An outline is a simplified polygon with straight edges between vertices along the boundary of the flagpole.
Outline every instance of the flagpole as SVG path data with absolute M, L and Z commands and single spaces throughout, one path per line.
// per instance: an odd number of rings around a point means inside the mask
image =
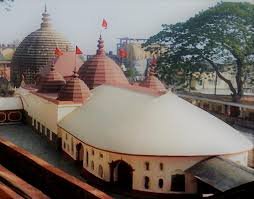
M 74 66 L 74 72 L 76 72 L 76 49 L 75 51 L 75 57 L 74 61 L 75 59 Z M 77 50 L 77 45 L 76 48 Z

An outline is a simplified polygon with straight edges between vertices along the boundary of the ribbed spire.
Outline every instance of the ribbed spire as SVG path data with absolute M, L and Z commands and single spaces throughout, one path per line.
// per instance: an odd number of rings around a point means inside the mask
M 78 77 L 78 75 L 75 66 L 72 77 L 60 91 L 57 99 L 60 101 L 71 101 L 75 103 L 83 103 L 88 99 L 90 95 L 90 91 L 86 84 L 81 80 Z
M 148 68 L 148 72 L 146 77 L 144 81 L 140 83 L 140 86 L 149 88 L 160 93 L 164 93 L 166 92 L 166 88 L 165 87 L 162 83 L 156 76 L 156 68 L 157 62 L 155 57 L 154 56 Z
M 42 13 L 42 17 L 43 15 L 42 20 L 43 22 L 41 24 L 41 28 L 47 28 L 51 27 L 50 19 L 51 21 L 50 16 L 47 11 L 47 7 L 45 3 L 44 13 Z
M 65 85 L 65 81 L 62 75 L 56 71 L 55 72 L 55 67 L 52 63 L 50 71 L 44 76 L 39 84 L 39 88 L 38 92 L 47 93 L 55 93 L 59 91 Z
M 98 47 L 97 51 L 97 55 L 101 54 L 105 54 L 104 47 L 104 41 L 102 40 L 102 36 L 100 35 L 98 42 L 97 48 Z
M 157 61 L 155 57 L 153 55 L 153 58 L 150 63 L 149 68 L 148 74 L 146 75 L 151 76 L 155 76 L 156 74 L 156 69 Z

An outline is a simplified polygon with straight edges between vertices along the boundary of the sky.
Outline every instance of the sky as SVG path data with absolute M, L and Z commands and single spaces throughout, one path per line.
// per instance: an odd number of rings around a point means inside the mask
M 97 42 L 101 29 L 102 18 L 106 18 L 109 27 L 101 33 L 105 42 L 105 47 L 107 51 L 111 50 L 115 52 L 116 48 L 117 38 L 122 37 L 148 38 L 161 30 L 161 24 L 173 24 L 178 22 L 182 22 L 193 16 L 197 13 L 214 5 L 222 0 L 15 0 L 10 6 L 10 10 L 7 12 L 8 5 L 0 3 L 0 22 L 1 26 L 0 37 L 0 43 L 7 43 L 17 39 L 21 41 L 25 36 L 39 28 L 41 21 L 41 13 L 43 13 L 45 2 L 55 28 L 58 32 L 62 32 L 74 45 L 78 45 L 86 54 L 95 54 Z M 239 0 L 230 0 L 234 2 Z M 253 2 L 254 0 L 246 0 Z

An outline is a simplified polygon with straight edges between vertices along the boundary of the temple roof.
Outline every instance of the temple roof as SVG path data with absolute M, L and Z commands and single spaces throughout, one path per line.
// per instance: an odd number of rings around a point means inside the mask
M 55 63 L 54 66 L 56 71 L 60 73 L 63 77 L 68 77 L 72 76 L 73 70 L 73 66 L 75 62 L 75 56 L 76 56 L 76 67 L 78 71 L 79 69 L 83 64 L 84 63 L 80 56 L 76 55 L 75 54 L 75 51 L 71 51 L 73 52 L 63 52 L 63 55 L 60 56 L 55 59 Z M 44 75 L 50 71 L 50 65 L 47 66 L 46 66 L 40 71 L 40 75 L 44 76 Z
M 149 68 L 149 70 L 146 77 L 144 81 L 140 83 L 140 86 L 149 88 L 158 92 L 162 92 L 160 93 L 166 92 L 166 89 L 162 82 L 156 77 L 156 61 L 154 57 L 152 61 L 150 64 L 148 70 Z
M 65 81 L 62 75 L 55 70 L 54 65 L 53 66 L 52 64 L 51 69 L 45 76 L 41 78 L 39 85 L 39 89 L 38 92 L 47 93 L 55 93 L 59 91 L 65 85 Z
M 110 58 L 105 54 L 104 47 L 104 42 L 100 36 L 99 40 L 98 41 L 98 49 L 96 55 L 84 63 L 79 70 L 79 74 L 81 79 L 85 82 L 90 89 L 92 89 L 98 86 L 103 84 L 120 85 L 125 85 L 129 84 L 129 83 L 123 72 L 119 66 Z
M 90 91 L 86 84 L 83 81 L 78 78 L 78 75 L 75 68 L 73 75 L 71 79 L 67 81 L 66 85 L 60 91 L 57 99 L 61 101 L 72 101 L 76 103 L 82 103 L 86 101 L 89 97 L 90 95 Z
M 64 119 L 60 121 L 59 126 L 79 139 L 83 142 L 100 149 L 113 152 L 120 153 L 138 155 L 171 156 L 208 156 L 239 153 L 247 151 L 253 148 L 251 142 L 243 135 L 230 126 L 214 116 L 182 99 L 178 97 L 170 91 L 160 96 L 155 96 L 130 89 L 106 85 L 101 85 L 92 90 L 92 95 L 86 103 L 69 114 Z

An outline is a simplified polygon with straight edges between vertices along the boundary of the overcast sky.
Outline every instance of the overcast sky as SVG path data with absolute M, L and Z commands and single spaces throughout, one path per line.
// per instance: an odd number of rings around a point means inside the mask
M 118 37 L 124 37 L 147 38 L 152 35 L 157 33 L 161 28 L 161 24 L 169 24 L 184 21 L 198 12 L 216 4 L 219 0 L 16 0 L 11 6 L 11 10 L 7 12 L 5 4 L 0 4 L 0 22 L 1 26 L 0 37 L 0 42 L 6 43 L 17 39 L 21 40 L 29 33 L 39 28 L 41 21 L 41 13 L 43 12 L 45 3 L 46 3 L 54 25 L 56 30 L 63 33 L 74 45 L 78 45 L 87 54 L 91 54 L 95 52 L 96 47 L 101 27 L 101 22 L 104 17 L 108 23 L 108 29 L 103 32 L 103 37 L 105 41 L 107 51 L 111 50 L 115 51 Z

